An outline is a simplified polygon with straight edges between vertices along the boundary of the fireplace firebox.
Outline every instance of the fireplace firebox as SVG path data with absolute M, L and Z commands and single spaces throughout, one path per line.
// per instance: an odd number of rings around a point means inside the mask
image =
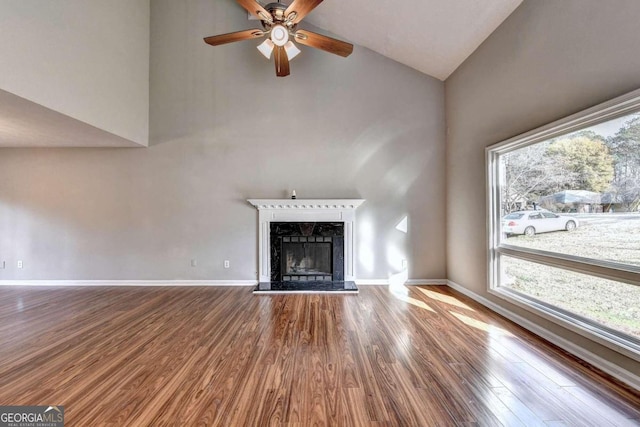
M 333 263 L 332 260 L 332 237 L 291 237 L 287 236 L 282 238 L 282 262 L 281 267 L 282 281 L 311 280 L 327 281 L 332 280 Z
M 272 222 L 270 226 L 271 282 L 335 282 L 344 281 L 344 223 L 324 222 Z

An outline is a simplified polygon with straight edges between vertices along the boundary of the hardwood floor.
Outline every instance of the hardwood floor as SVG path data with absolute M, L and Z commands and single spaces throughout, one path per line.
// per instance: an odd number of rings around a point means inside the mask
M 605 379 L 567 355 L 446 287 L 415 287 L 395 289 L 363 286 L 359 295 L 252 295 L 250 288 L 0 288 L 0 405 L 64 405 L 67 426 L 129 425 L 140 426 L 185 425 L 260 426 L 265 425 L 414 426 L 480 425 L 485 426 L 640 425 L 640 396 Z

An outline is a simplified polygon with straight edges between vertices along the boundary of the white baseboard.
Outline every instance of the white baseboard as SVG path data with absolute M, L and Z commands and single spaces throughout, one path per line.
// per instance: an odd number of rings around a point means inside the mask
M 403 284 L 407 286 L 432 285 L 447 286 L 447 280 L 445 279 L 409 279 Z M 390 279 L 359 279 L 355 281 L 356 285 L 360 286 L 361 285 L 365 286 L 370 285 L 390 285 Z
M 410 286 L 430 285 L 437 286 L 446 286 L 447 284 L 447 280 L 445 279 L 409 279 L 405 284 L 405 285 Z
M 511 311 L 506 309 L 454 282 L 449 280 L 447 283 L 451 288 L 465 295 L 493 311 L 501 315 L 533 333 L 592 365 L 622 382 L 637 390 L 640 390 L 640 376 L 637 375 L 603 358 L 564 338 L 557 335 L 550 331 Z
M 257 280 L 0 280 L 0 286 L 43 286 L 66 287 L 76 286 L 80 287 L 97 286 L 198 286 L 253 286 L 257 285 Z

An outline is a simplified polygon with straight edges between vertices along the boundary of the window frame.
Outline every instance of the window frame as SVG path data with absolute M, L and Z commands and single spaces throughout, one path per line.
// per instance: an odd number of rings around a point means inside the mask
M 640 89 L 616 98 L 522 134 L 492 145 L 485 148 L 486 173 L 488 270 L 487 285 L 489 293 L 496 296 L 627 356 L 640 362 L 640 340 L 558 307 L 511 289 L 499 286 L 500 274 L 500 257 L 504 255 L 540 264 L 626 283 L 635 286 L 640 286 L 640 267 L 616 262 L 605 261 L 510 245 L 501 241 L 500 231 L 501 213 L 501 177 L 504 173 L 500 166 L 500 156 L 512 151 L 542 142 L 628 115 L 640 112 Z

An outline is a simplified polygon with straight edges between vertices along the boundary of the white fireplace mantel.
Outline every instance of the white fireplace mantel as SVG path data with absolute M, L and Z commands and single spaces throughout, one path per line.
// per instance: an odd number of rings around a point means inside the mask
M 344 261 L 344 281 L 356 281 L 355 264 L 355 229 L 356 219 L 355 210 L 366 200 L 362 199 L 250 199 L 247 201 L 257 208 L 259 212 L 259 236 L 258 240 L 259 260 L 259 282 L 271 282 L 270 237 L 270 222 L 344 222 Z

